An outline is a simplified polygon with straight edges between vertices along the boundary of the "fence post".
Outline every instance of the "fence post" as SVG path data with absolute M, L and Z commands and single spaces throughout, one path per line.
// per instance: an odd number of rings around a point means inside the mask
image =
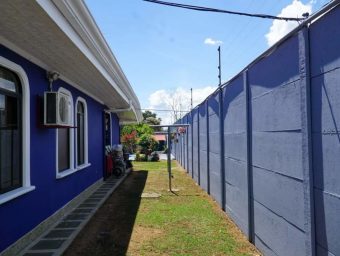
M 254 218 L 254 212 L 253 189 L 253 184 L 252 161 L 252 119 L 251 108 L 251 98 L 249 81 L 248 70 L 243 73 L 243 77 L 246 105 L 245 103 L 246 113 L 246 141 L 247 147 L 246 160 L 247 176 L 248 198 L 248 238 L 249 242 L 254 243 L 255 241 Z
M 311 92 L 310 83 L 311 79 L 310 77 L 309 38 L 309 31 L 308 26 L 299 31 L 298 37 L 299 41 L 299 68 L 300 76 L 301 122 L 302 144 L 302 157 L 303 179 L 304 201 L 305 229 L 305 234 L 306 238 L 305 242 L 306 250 L 306 255 L 315 256 L 315 233 L 314 210 L 314 189 L 312 159 L 312 142 L 311 123 Z
M 219 113 L 220 121 L 219 119 L 220 131 L 220 161 L 221 181 L 220 179 L 221 193 L 221 198 L 222 210 L 225 211 L 225 204 L 226 206 L 225 199 L 225 181 L 224 156 L 224 126 L 223 107 L 223 90 L 224 89 L 220 88 L 219 93 Z
M 198 160 L 197 158 L 198 166 L 198 185 L 201 185 L 200 172 L 200 127 L 199 123 L 200 119 L 200 113 L 199 108 L 201 107 L 198 107 L 197 110 L 197 123 L 198 139 L 198 154 L 197 156 Z
M 189 127 L 187 127 L 186 130 L 186 158 L 187 162 L 186 160 L 187 173 L 189 173 L 189 168 L 190 170 L 189 163 L 189 138 L 188 131 Z M 189 112 L 187 115 L 187 122 L 185 123 L 189 124 Z
M 193 110 L 191 110 L 191 125 L 192 123 L 191 128 L 191 151 L 192 161 L 191 159 L 192 165 L 192 177 L 194 180 L 194 160 L 193 139 L 194 139 L 193 134 L 193 128 L 194 124 L 193 115 Z
M 207 99 L 205 103 L 206 105 L 206 129 L 207 147 L 207 193 L 210 194 L 210 174 L 209 165 L 210 160 L 209 155 L 209 119 L 208 108 L 209 104 Z

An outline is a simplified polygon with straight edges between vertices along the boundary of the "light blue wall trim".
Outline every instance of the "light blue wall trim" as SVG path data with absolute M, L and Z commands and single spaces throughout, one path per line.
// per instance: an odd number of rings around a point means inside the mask
M 246 135 L 247 153 L 246 158 L 247 178 L 248 196 L 248 234 L 247 234 L 249 241 L 253 243 L 255 242 L 254 223 L 254 212 L 253 189 L 253 182 L 252 153 L 251 148 L 252 150 L 252 117 L 250 107 L 251 109 L 251 96 L 249 92 L 250 91 L 249 84 L 248 69 L 243 74 L 244 89 L 245 93 L 246 109 L 246 124 L 247 128 Z
M 225 212 L 226 209 L 225 204 L 226 204 L 226 200 L 225 195 L 226 195 L 225 188 L 225 164 L 224 157 L 225 159 L 224 148 L 224 124 L 223 105 L 223 91 L 221 88 L 219 91 L 219 112 L 220 122 L 219 120 L 220 128 L 220 158 L 221 164 L 220 162 L 221 170 L 221 198 L 222 208 Z
M 209 160 L 210 162 L 209 153 L 209 120 L 208 105 L 208 101 L 205 102 L 206 114 L 206 128 L 207 150 L 207 191 L 209 195 L 210 193 L 210 179 Z
M 312 147 L 311 114 L 311 87 L 310 80 L 311 82 L 310 74 L 309 41 L 309 31 L 307 27 L 300 31 L 298 36 L 299 42 L 299 56 L 300 78 L 301 115 L 302 150 L 303 185 L 304 199 L 304 219 L 306 255 L 315 256 L 315 237 L 314 202 L 314 190 L 312 158 Z

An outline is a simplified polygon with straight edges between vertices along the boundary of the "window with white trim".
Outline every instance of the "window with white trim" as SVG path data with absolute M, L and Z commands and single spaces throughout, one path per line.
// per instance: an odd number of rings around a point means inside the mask
M 78 97 L 75 104 L 76 108 L 76 115 L 77 129 L 75 129 L 76 137 L 76 164 L 77 168 L 83 167 L 87 165 L 88 165 L 88 118 L 87 105 L 85 99 Z
M 22 127 L 21 123 L 22 115 L 21 107 L 22 103 L 21 84 L 16 74 L 10 70 L 0 67 L 0 194 L 2 194 L 20 187 L 22 187 L 22 146 L 20 142 L 22 139 Z
M 0 205 L 6 202 L 31 191 L 36 188 L 30 184 L 30 117 L 29 84 L 27 76 L 24 70 L 18 65 L 0 56 Z
M 74 166 L 74 137 L 73 132 L 71 128 L 59 128 L 56 133 L 57 143 L 57 178 L 61 178 L 75 171 Z M 71 126 L 73 126 L 73 101 L 72 94 L 66 89 L 62 87 L 57 91 L 66 95 L 70 98 L 71 114 Z

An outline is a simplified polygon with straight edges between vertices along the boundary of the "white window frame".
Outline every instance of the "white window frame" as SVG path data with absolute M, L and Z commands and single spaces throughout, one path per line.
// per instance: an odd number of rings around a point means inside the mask
M 79 170 L 75 168 L 74 167 L 74 135 L 73 128 L 69 128 L 69 140 L 70 140 L 69 144 L 70 160 L 70 164 L 69 169 L 65 170 L 66 171 L 59 172 L 58 163 L 58 129 L 56 129 L 56 179 L 60 179 L 70 175 Z M 71 101 L 71 112 L 70 110 L 71 116 L 71 122 L 70 126 L 74 127 L 74 123 L 73 98 L 71 92 L 66 89 L 62 87 L 58 88 L 58 93 L 62 93 L 70 97 Z
M 88 161 L 88 111 L 87 104 L 85 99 L 81 97 L 77 97 L 75 105 L 75 120 L 77 120 L 77 110 L 78 102 L 79 102 L 83 103 L 84 109 L 84 164 L 78 165 L 78 146 L 77 148 L 78 143 L 77 139 L 78 139 L 78 129 L 79 128 L 75 129 L 75 142 L 76 140 L 75 147 L 75 152 L 76 152 L 75 156 L 76 168 L 77 170 L 81 170 L 91 165 Z
M 17 74 L 20 80 L 22 88 L 22 151 L 22 187 L 12 190 L 6 193 L 0 195 L 0 205 L 29 192 L 35 189 L 35 186 L 31 186 L 30 175 L 30 98 L 29 81 L 25 71 L 22 67 L 0 56 L 0 66 L 1 66 L 10 70 Z

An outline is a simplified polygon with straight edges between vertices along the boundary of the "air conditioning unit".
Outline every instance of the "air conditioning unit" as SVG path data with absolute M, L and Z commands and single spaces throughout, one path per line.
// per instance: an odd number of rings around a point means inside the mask
M 71 99 L 69 96 L 61 92 L 45 92 L 44 95 L 44 125 L 49 126 L 53 125 L 54 126 L 71 126 L 71 115 L 72 117 L 71 108 L 71 103 L 72 105 Z

